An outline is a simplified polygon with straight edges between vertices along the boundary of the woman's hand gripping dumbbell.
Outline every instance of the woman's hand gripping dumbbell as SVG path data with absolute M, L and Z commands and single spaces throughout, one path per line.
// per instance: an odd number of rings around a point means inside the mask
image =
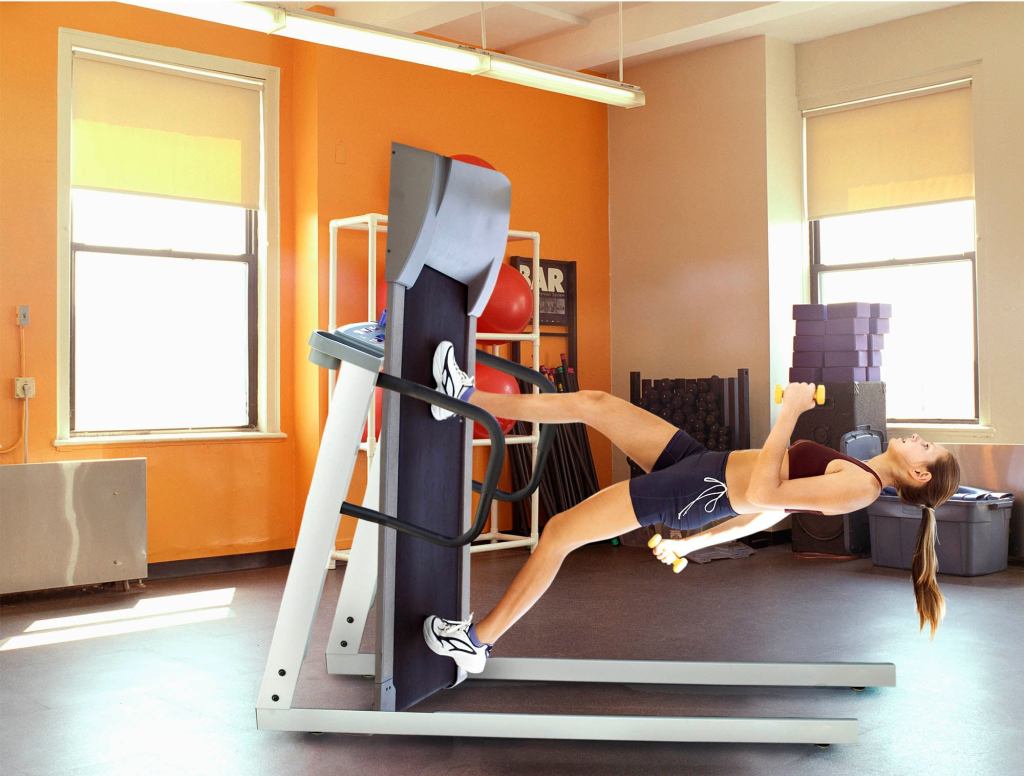
M 648 542 L 648 546 L 653 549 L 653 554 L 663 563 L 672 565 L 674 573 L 679 573 L 685 568 L 688 563 L 687 559 L 677 552 L 681 549 L 682 542 L 678 540 L 663 540 L 660 534 L 655 534 Z
M 813 396 L 814 400 L 817 405 L 822 405 L 825 401 L 825 385 L 819 384 L 814 391 Z M 780 404 L 783 402 L 784 390 L 781 385 L 775 385 L 774 398 L 776 404 Z M 795 385 L 807 385 L 805 384 L 792 384 Z

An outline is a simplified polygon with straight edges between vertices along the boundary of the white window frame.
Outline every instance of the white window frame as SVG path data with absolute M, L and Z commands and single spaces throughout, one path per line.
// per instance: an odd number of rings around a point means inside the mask
M 54 442 L 56 447 L 188 440 L 285 438 L 280 429 L 280 313 L 279 258 L 280 248 L 279 185 L 279 98 L 280 72 L 277 67 L 69 29 L 61 28 L 58 33 L 57 246 L 57 437 Z M 176 432 L 166 433 L 128 432 L 117 434 L 71 435 L 70 422 L 71 304 L 70 163 L 71 139 L 72 53 L 76 47 L 174 65 L 234 74 L 263 80 L 265 84 L 263 98 L 265 210 L 259 221 L 258 254 L 258 424 L 256 429 L 249 431 Z

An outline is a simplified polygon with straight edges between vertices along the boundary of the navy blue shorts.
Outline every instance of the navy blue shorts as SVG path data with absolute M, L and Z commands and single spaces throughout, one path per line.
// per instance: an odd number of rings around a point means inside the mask
M 669 527 L 684 530 L 697 530 L 712 522 L 737 515 L 728 498 L 725 472 L 729 451 L 710 451 L 681 429 L 672 438 L 658 459 L 650 473 L 629 480 L 629 491 L 636 517 L 641 525 L 646 526 L 662 523 Z

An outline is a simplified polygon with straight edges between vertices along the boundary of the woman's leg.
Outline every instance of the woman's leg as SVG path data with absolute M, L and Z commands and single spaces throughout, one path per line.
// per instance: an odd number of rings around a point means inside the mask
M 661 453 L 678 430 L 676 426 L 651 413 L 624 400 L 604 392 L 590 390 L 568 393 L 522 394 L 488 393 L 478 390 L 469 397 L 469 402 L 486 410 L 496 417 L 551 423 L 585 423 L 604 435 L 619 449 L 646 471 L 651 471 Z
M 476 624 L 476 634 L 484 642 L 493 644 L 520 618 L 526 613 L 549 587 L 566 556 L 573 550 L 588 543 L 611 538 L 637 528 L 638 524 L 629 494 L 628 481 L 622 481 L 603 490 L 577 505 L 549 520 L 534 551 L 493 610 Z

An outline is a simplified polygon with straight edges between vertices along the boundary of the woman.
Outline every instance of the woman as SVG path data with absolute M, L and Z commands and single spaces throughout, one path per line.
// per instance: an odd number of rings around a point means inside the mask
M 424 636 L 432 652 L 451 657 L 470 674 L 482 671 L 491 646 L 539 599 L 549 586 L 568 553 L 585 544 L 621 535 L 638 527 L 660 524 L 691 531 L 715 521 L 724 521 L 687 539 L 662 541 L 653 552 L 664 564 L 704 547 L 736 539 L 771 527 L 790 511 L 844 514 L 871 505 L 885 486 L 895 487 L 904 502 L 923 507 L 912 567 L 912 577 L 921 629 L 928 621 L 933 638 L 946 606 L 936 582 L 935 509 L 955 493 L 959 483 L 959 464 L 946 449 L 914 435 L 891 440 L 886 451 L 864 463 L 809 441 L 787 446 L 799 415 L 814 406 L 814 384 L 795 383 L 786 388 L 779 417 L 761 450 L 710 452 L 687 434 L 661 418 L 612 395 L 598 391 L 518 395 L 496 394 L 474 390 L 473 381 L 457 365 L 450 342 L 442 342 L 434 354 L 433 372 L 440 391 L 483 408 L 494 416 L 546 423 L 584 423 L 597 429 L 648 474 L 612 485 L 548 521 L 535 550 L 494 609 L 478 623 L 448 620 L 432 615 L 424 623 Z M 433 416 L 442 421 L 453 414 L 434 405 Z

